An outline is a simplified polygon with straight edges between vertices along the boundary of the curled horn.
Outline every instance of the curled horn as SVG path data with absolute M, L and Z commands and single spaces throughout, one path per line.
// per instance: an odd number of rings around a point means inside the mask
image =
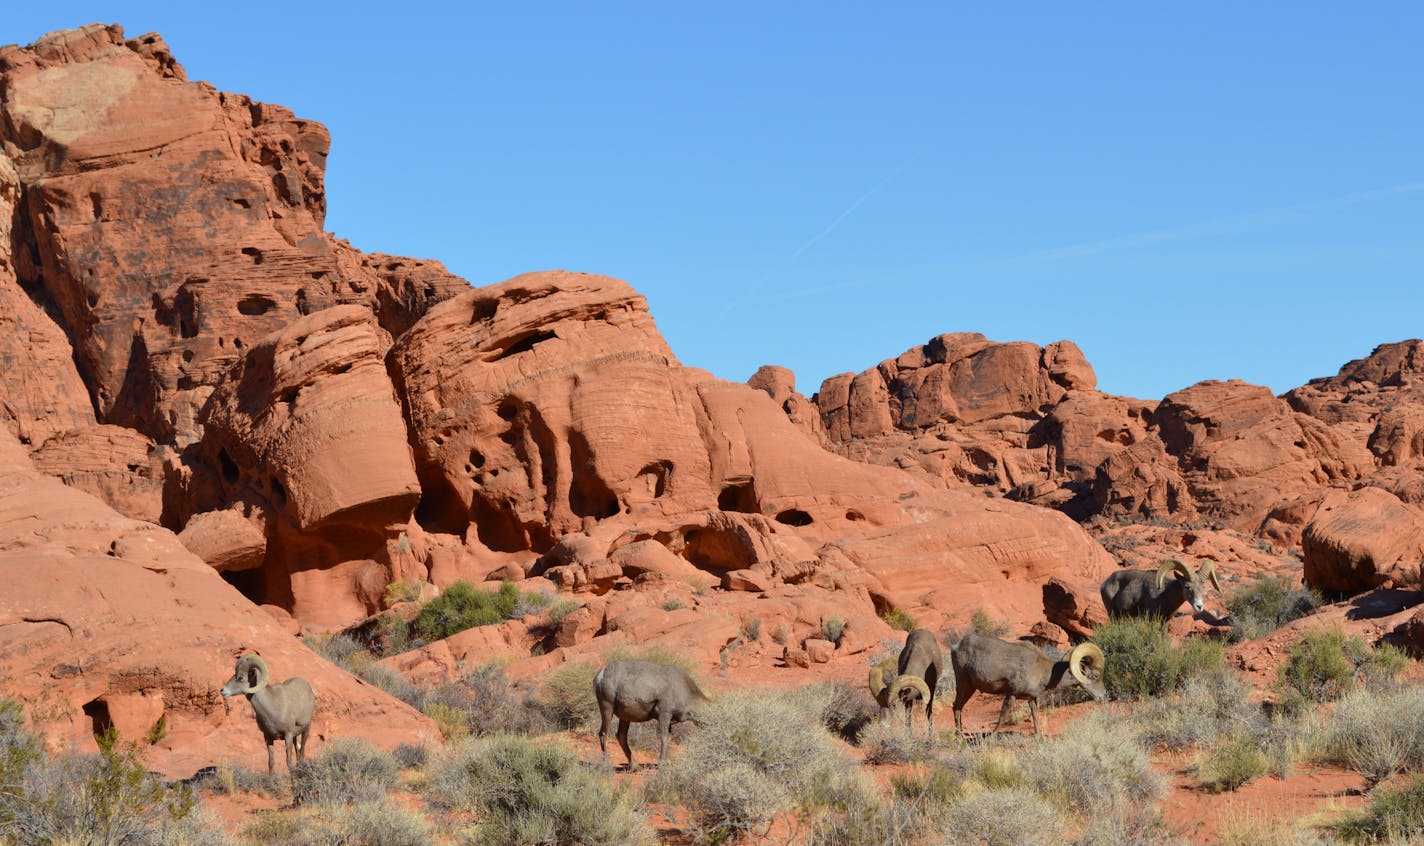
M 927 683 L 919 677 L 911 675 L 905 675 L 899 677 L 889 691 L 888 699 L 893 701 L 900 697 L 905 688 L 912 688 L 917 691 L 923 702 L 928 706 L 931 694 Z
M 885 673 L 884 669 L 879 666 L 874 666 L 870 668 L 868 682 L 870 691 L 873 697 L 879 700 L 887 688 L 887 684 L 884 677 Z
M 1100 673 L 1105 663 L 1105 654 L 1096 644 L 1089 642 L 1084 642 L 1073 648 L 1069 655 L 1069 669 L 1076 680 L 1084 686 L 1088 685 L 1089 681 L 1083 669 L 1085 659 L 1097 667 Z
M 1156 583 L 1159 590 L 1162 586 L 1168 573 L 1174 570 L 1182 574 L 1183 577 L 1190 579 L 1195 575 L 1189 566 L 1181 561 L 1176 559 L 1170 559 L 1162 564 L 1158 571 Z
M 270 668 L 263 658 L 256 654 L 248 654 L 241 657 L 238 663 L 238 674 L 246 674 L 249 669 L 256 668 L 258 675 L 257 681 L 249 686 L 247 693 L 254 694 L 265 688 L 268 683 L 270 675 Z
M 1199 575 L 1210 580 L 1211 583 L 1218 593 L 1222 590 L 1215 571 L 1214 563 L 1208 559 L 1202 563 Z

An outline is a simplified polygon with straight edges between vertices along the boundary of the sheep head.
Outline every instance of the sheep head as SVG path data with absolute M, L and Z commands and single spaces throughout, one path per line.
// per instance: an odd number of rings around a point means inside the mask
M 1200 613 L 1204 608 L 1205 590 L 1205 581 L 1209 580 L 1212 585 L 1219 593 L 1221 589 L 1212 561 L 1205 561 L 1199 571 L 1193 571 L 1189 565 L 1177 559 L 1172 559 L 1163 563 L 1158 571 L 1156 583 L 1159 591 L 1164 587 L 1165 581 L 1169 574 L 1176 573 L 1182 588 L 1184 600 L 1190 604 L 1194 612 Z
M 1089 693 L 1099 702 L 1107 700 L 1107 694 L 1103 679 L 1103 674 L 1105 667 L 1105 655 L 1100 647 L 1090 642 L 1084 642 L 1073 648 L 1068 657 L 1070 673 L 1083 689 Z
M 907 708 L 915 707 L 917 701 L 927 706 L 930 700 L 931 693 L 926 681 L 914 675 L 904 675 L 897 678 L 894 683 L 889 689 L 886 696 L 887 703 L 899 701 Z
M 220 692 L 224 700 L 225 709 L 228 705 L 228 697 L 235 695 L 253 695 L 267 687 L 270 676 L 270 670 L 265 660 L 258 655 L 249 653 L 238 658 L 233 675 L 222 687 Z

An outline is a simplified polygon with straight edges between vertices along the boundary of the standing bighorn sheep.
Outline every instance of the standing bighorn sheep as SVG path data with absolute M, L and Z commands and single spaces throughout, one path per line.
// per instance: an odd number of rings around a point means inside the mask
M 278 738 L 283 739 L 287 766 L 291 771 L 295 749 L 296 760 L 304 760 L 306 743 L 312 720 L 315 702 L 314 691 L 306 680 L 295 677 L 276 684 L 269 684 L 270 670 L 265 660 L 255 654 L 245 654 L 237 659 L 234 674 L 221 688 L 225 709 L 230 709 L 228 697 L 239 694 L 245 695 L 252 707 L 259 727 L 266 741 L 269 773 L 275 770 L 273 742 Z
M 1125 569 L 1114 572 L 1103 581 L 1100 591 L 1104 605 L 1110 617 L 1156 617 L 1164 621 L 1170 618 L 1184 602 L 1189 603 L 1196 614 L 1204 609 L 1205 581 L 1209 580 L 1219 593 L 1221 588 L 1212 561 L 1204 561 L 1200 570 L 1194 572 L 1190 566 L 1176 559 L 1165 561 L 1155 573 L 1145 570 Z M 1168 579 L 1169 574 L 1175 574 L 1176 578 Z
M 971 633 L 964 636 L 953 648 L 951 657 L 956 686 L 953 710 L 956 731 L 963 734 L 962 708 L 975 692 L 1004 695 L 1003 705 L 994 729 L 995 734 L 1007 717 L 1013 698 L 1028 700 L 1035 736 L 1040 732 L 1038 709 L 1039 699 L 1046 690 L 1080 686 L 1098 701 L 1105 701 L 1107 694 L 1101 678 L 1106 657 L 1101 649 L 1093 643 L 1082 643 L 1072 649 L 1066 657 L 1055 659 L 1031 644 L 1007 642 L 996 638 Z M 1091 671 L 1083 669 L 1085 662 L 1094 665 Z
M 601 717 L 598 738 L 603 762 L 607 765 L 606 737 L 614 716 L 618 718 L 617 739 L 628 760 L 628 770 L 634 769 L 634 760 L 628 740 L 630 723 L 657 720 L 659 732 L 659 765 L 665 759 L 672 723 L 686 720 L 697 721 L 695 710 L 699 705 L 710 701 L 685 671 L 677 667 L 641 660 L 618 660 L 609 663 L 594 676 L 593 686 Z

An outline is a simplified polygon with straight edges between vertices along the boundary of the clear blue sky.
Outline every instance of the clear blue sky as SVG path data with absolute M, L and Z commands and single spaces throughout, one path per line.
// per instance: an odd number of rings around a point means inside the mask
M 996 340 L 1075 341 L 1086 353 L 1104 390 L 1153 400 L 1203 379 L 1241 378 L 1283 392 L 1388 342 L 1424 335 L 1424 5 L 1410 2 L 1346 3 L 1031 4 L 771 2 L 382 4 L 367 11 L 321 10 L 310 4 L 246 5 L 13 2 L 0 17 L 0 43 L 28 43 L 47 31 L 97 21 L 122 23 L 130 36 L 159 30 L 191 77 L 288 107 L 331 128 L 328 228 L 365 250 L 437 258 L 477 285 L 536 269 L 566 268 L 622 277 L 646 295 L 659 326 L 681 361 L 739 381 L 767 362 L 791 367 L 809 396 L 829 374 L 862 370 L 942 332 L 979 331 Z

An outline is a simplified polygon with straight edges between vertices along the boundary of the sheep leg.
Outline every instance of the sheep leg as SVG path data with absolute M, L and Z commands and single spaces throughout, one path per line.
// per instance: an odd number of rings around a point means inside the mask
M 670 736 L 671 718 L 670 714 L 659 714 L 658 720 L 659 734 L 659 740 L 660 744 L 658 762 L 660 767 L 666 755 Z
M 1006 694 L 1004 698 L 999 717 L 994 728 L 994 733 L 998 733 L 1000 727 L 1008 718 L 1010 710 L 1012 706 L 1013 698 L 1013 694 Z
M 618 725 L 616 733 L 616 737 L 627 758 L 628 764 L 628 768 L 631 773 L 635 768 L 635 764 L 628 738 L 628 734 L 631 723 L 625 718 L 620 717 L 618 721 Z
M 274 774 L 275 772 L 274 743 L 274 738 L 267 738 L 266 741 L 269 775 Z
M 606 766 L 609 762 L 606 746 L 606 738 L 613 719 L 613 705 L 611 701 L 599 701 L 601 721 L 598 736 L 602 762 Z
M 296 743 L 296 738 L 295 734 L 289 734 L 283 738 L 284 746 L 284 754 L 289 774 L 292 770 L 294 765 L 294 746 Z
M 969 699 L 972 695 L 973 691 L 969 689 L 967 683 L 957 683 L 956 688 L 954 701 L 952 707 L 956 733 L 962 736 L 964 733 L 962 723 L 962 710 Z
M 1037 737 L 1040 733 L 1040 723 L 1037 699 L 1031 698 L 1028 701 L 1034 734 Z M 1044 726 L 1046 729 L 1046 713 L 1044 719 Z
M 297 738 L 297 745 L 296 749 L 298 761 L 304 761 L 306 748 L 310 729 L 310 724 L 300 732 Z

